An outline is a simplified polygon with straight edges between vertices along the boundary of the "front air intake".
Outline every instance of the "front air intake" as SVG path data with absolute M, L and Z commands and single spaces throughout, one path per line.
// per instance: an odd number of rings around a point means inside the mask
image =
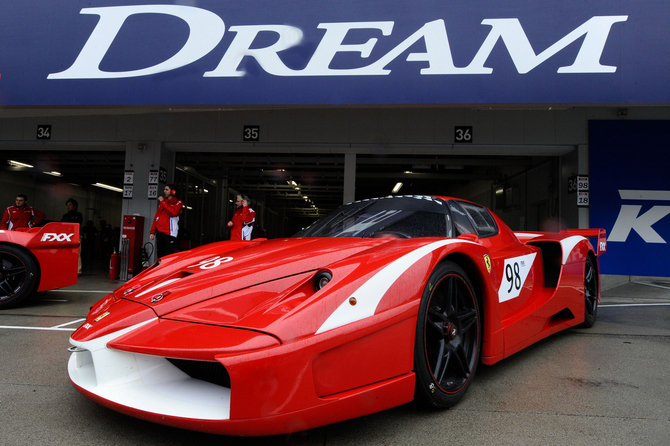
M 168 361 L 192 378 L 220 386 L 230 388 L 230 378 L 228 373 L 224 366 L 217 362 L 198 361 L 168 358 Z

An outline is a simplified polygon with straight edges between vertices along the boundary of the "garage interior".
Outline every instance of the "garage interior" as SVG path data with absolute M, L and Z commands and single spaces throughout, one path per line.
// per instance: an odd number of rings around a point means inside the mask
M 122 189 L 130 153 L 157 150 L 175 154 L 170 176 L 187 208 L 179 223 L 191 247 L 229 238 L 225 224 L 232 214 L 235 193 L 247 194 L 257 215 L 258 236 L 288 237 L 344 203 L 348 193 L 352 200 L 396 194 L 428 194 L 447 195 L 472 200 L 492 209 L 515 230 L 555 230 L 582 225 L 588 209 L 577 209 L 575 196 L 567 194 L 567 178 L 588 172 L 588 120 L 617 117 L 616 108 L 563 107 L 558 109 L 515 109 L 431 107 L 411 108 L 334 107 L 207 110 L 161 109 L 94 109 L 30 110 L 10 109 L 0 111 L 0 151 L 3 173 L 2 203 L 11 204 L 17 192 L 30 195 L 30 204 L 46 213 L 49 219 L 59 219 L 64 212 L 64 200 L 73 195 L 78 200 L 85 220 L 105 220 L 119 226 L 124 202 L 120 193 L 91 186 L 100 183 Z M 260 127 L 260 139 L 254 142 L 242 142 L 242 130 L 248 123 Z M 454 127 L 470 124 L 473 138 L 466 143 L 455 142 Z M 35 127 L 46 122 L 53 126 L 50 141 L 35 141 Z M 29 168 L 9 164 L 11 159 L 33 166 Z M 149 209 L 140 213 L 154 215 Z
M 200 244 L 222 239 L 226 236 L 214 222 L 226 220 L 233 210 L 234 195 L 240 192 L 250 196 L 254 208 L 263 210 L 264 221 L 260 224 L 270 237 L 288 236 L 341 205 L 344 186 L 344 155 L 325 153 L 294 153 L 285 155 L 274 153 L 229 153 L 188 151 L 176 153 L 175 183 L 179 189 L 189 191 L 181 196 L 187 207 L 183 220 L 184 226 L 196 226 L 199 235 L 193 241 Z M 482 202 L 500 211 L 521 205 L 518 196 L 490 200 L 497 188 L 510 194 L 511 184 L 526 184 L 519 180 L 538 167 L 555 171 L 559 163 L 554 156 L 488 156 L 465 154 L 456 156 L 363 154 L 356 156 L 356 200 L 395 194 L 414 195 L 431 194 L 460 196 L 465 191 L 483 190 L 477 197 L 464 197 Z M 125 151 L 3 150 L 3 171 L 20 173 L 28 181 L 52 188 L 64 183 L 90 189 L 94 184 L 99 183 L 121 188 L 125 162 Z M 99 217 L 100 209 L 89 206 L 84 211 L 87 220 Z M 35 167 L 32 169 L 13 165 L 9 161 L 18 161 Z M 541 229 L 536 226 L 518 229 Z

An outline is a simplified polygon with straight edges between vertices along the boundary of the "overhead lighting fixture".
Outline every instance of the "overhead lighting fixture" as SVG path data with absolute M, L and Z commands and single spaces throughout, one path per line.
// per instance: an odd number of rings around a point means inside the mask
M 28 164 L 12 160 L 9 160 L 7 161 L 10 166 L 21 167 L 33 168 L 35 166 Z
M 116 187 L 108 185 L 101 183 L 96 183 L 92 185 L 94 186 L 110 190 L 117 192 L 123 192 L 123 189 Z
M 403 183 L 402 182 L 398 182 L 394 187 L 392 190 L 392 193 L 398 193 L 401 188 L 403 185 Z
M 60 177 L 63 175 L 59 172 L 53 171 L 49 172 L 42 172 L 45 174 L 58 177 Z

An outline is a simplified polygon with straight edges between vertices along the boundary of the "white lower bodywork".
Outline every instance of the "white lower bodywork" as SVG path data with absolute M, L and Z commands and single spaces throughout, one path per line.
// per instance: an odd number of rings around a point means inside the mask
M 180 370 L 165 358 L 115 350 L 107 348 L 107 343 L 151 321 L 151 320 L 136 325 L 87 342 L 78 342 L 70 339 L 70 343 L 79 349 L 71 355 L 68 364 L 69 377 L 75 385 L 104 399 L 131 408 L 160 415 L 205 420 L 228 420 L 230 412 L 230 389 L 192 378 Z

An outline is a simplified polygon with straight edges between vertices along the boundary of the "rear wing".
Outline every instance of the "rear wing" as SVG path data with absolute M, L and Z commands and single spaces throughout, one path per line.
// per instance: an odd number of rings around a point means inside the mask
M 606 230 L 601 228 L 597 228 L 593 229 L 569 229 L 561 231 L 569 234 L 574 235 L 582 236 L 588 238 L 597 238 L 598 240 L 596 246 L 596 256 L 599 256 L 607 251 L 607 245 Z
M 43 227 L 33 228 L 23 231 L 33 235 L 31 239 L 27 242 L 25 246 L 30 249 L 39 248 L 53 248 L 78 247 L 80 242 L 79 232 L 80 228 L 78 223 L 60 222 L 50 222 Z

